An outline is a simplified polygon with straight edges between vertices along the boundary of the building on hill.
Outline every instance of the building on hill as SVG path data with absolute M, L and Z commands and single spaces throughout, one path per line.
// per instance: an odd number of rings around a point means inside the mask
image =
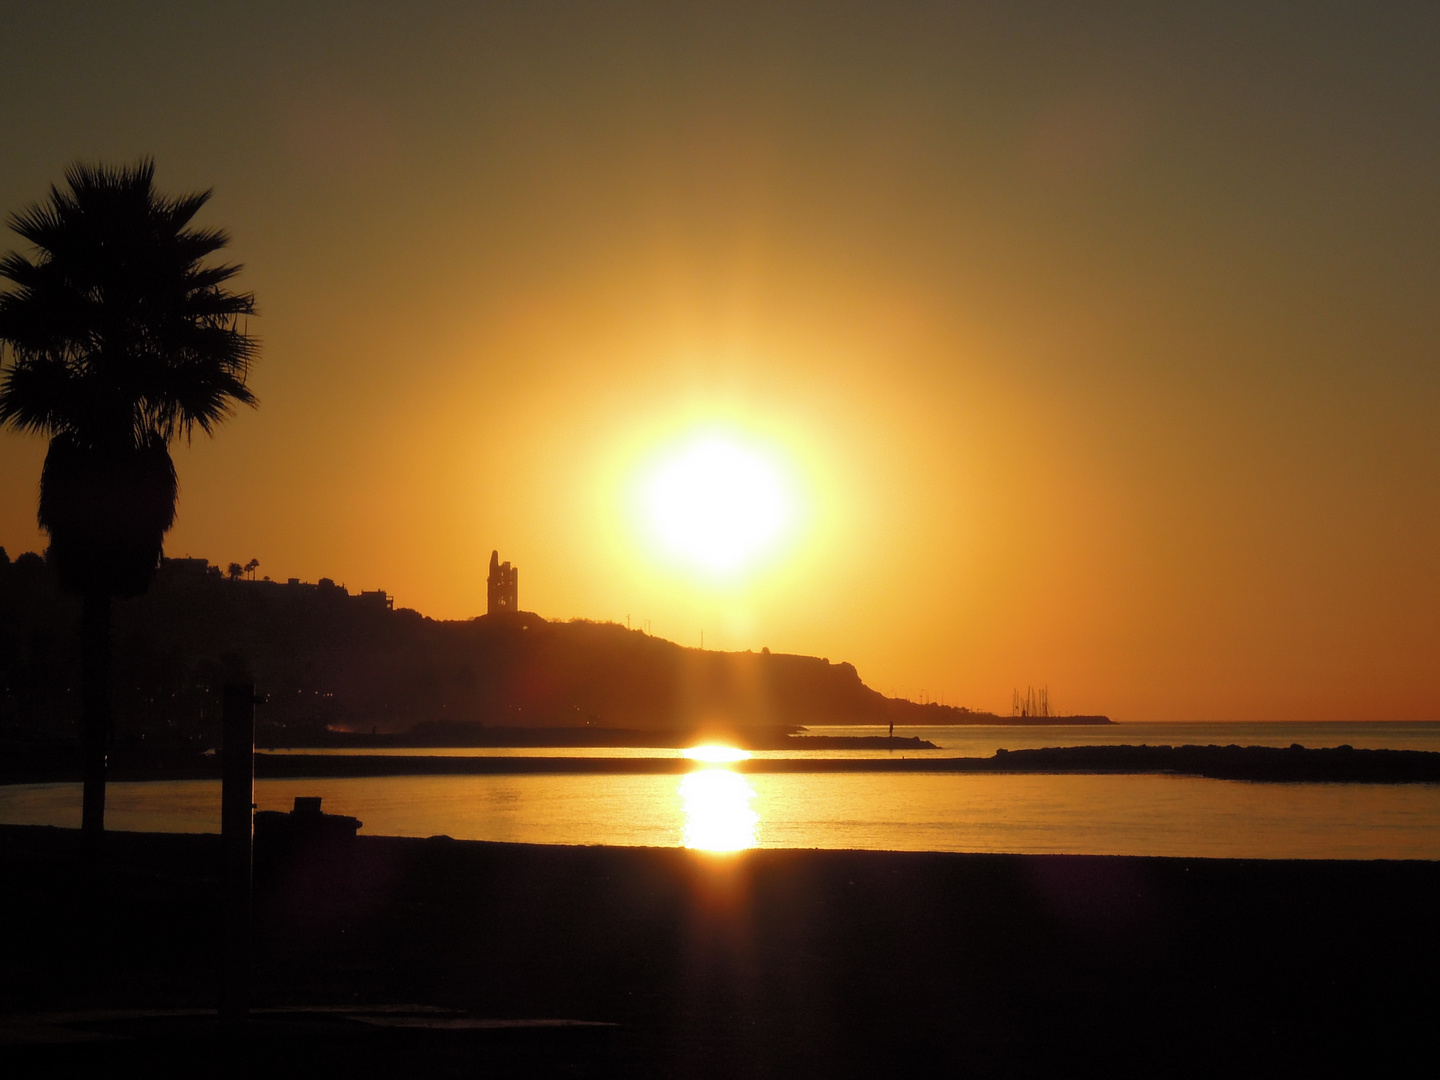
M 162 582 L 181 585 L 191 585 L 204 582 L 220 576 L 220 567 L 212 567 L 205 558 L 176 558 L 162 557 L 157 576 Z
M 290 577 L 285 582 L 271 581 L 268 577 L 261 581 L 241 578 L 226 580 L 221 568 L 202 558 L 163 558 L 156 578 L 163 586 L 207 587 L 223 581 L 227 587 L 238 586 L 249 592 L 272 595 L 288 595 L 293 599 L 297 597 L 323 598 L 325 603 L 336 603 L 346 600 L 353 601 L 356 608 L 372 611 L 394 611 L 394 599 L 382 589 L 372 590 L 351 594 L 345 586 L 325 576 L 314 583 L 305 582 L 297 577 Z
M 499 563 L 498 551 L 492 551 L 487 584 L 487 614 L 493 615 L 503 612 L 511 612 L 518 611 L 518 568 L 513 568 L 509 562 Z

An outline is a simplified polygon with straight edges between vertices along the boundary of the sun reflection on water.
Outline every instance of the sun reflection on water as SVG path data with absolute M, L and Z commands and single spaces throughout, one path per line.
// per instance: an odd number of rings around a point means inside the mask
M 751 755 L 748 751 L 728 746 L 717 744 L 707 744 L 686 749 L 682 752 L 684 757 L 694 761 L 708 763 L 726 763 L 750 759 Z
M 688 774 L 680 780 L 679 791 L 684 813 L 682 844 L 687 848 L 717 852 L 735 851 L 756 846 L 759 815 L 750 805 L 757 794 L 745 777 L 729 770 L 707 769 Z

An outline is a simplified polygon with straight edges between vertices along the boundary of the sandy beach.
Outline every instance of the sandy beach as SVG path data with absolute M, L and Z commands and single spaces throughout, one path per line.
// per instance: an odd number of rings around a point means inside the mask
M 97 1065 L 240 1075 L 434 1075 L 727 1076 L 1020 1075 L 1105 1069 L 1289 1073 L 1306 1066 L 1397 1055 L 1422 1044 L 1437 1001 L 1432 975 L 1440 955 L 1440 863 L 1259 861 L 781 851 L 712 856 L 682 850 L 555 847 L 361 837 L 348 849 L 297 860 L 257 851 L 253 1002 L 260 1011 L 246 1032 L 225 1031 L 205 1012 L 216 1004 L 218 837 L 111 833 L 99 862 L 84 859 L 78 831 L 0 827 L 0 867 L 7 941 L 0 990 L 6 1056 L 35 1074 Z M 580 1020 L 587 1025 L 509 1026 L 495 1021 Z

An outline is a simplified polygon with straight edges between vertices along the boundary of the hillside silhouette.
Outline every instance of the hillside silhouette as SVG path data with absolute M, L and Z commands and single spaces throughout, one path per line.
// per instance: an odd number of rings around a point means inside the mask
M 613 623 L 585 621 L 551 622 L 532 612 L 508 612 L 459 621 L 432 620 L 411 609 L 396 609 L 382 591 L 353 594 L 326 578 L 316 583 L 245 580 L 237 564 L 228 576 L 202 559 L 166 559 L 149 594 L 116 603 L 112 695 L 118 738 L 177 743 L 214 740 L 221 687 L 227 678 L 248 674 L 269 699 L 260 716 L 262 742 L 304 744 L 336 731 L 419 736 L 427 742 L 459 740 L 475 728 L 573 728 L 612 729 L 709 731 L 823 724 L 1005 723 L 994 714 L 888 698 L 864 685 L 853 665 L 810 656 L 692 649 Z M 13 561 L 0 555 L 0 722 L 17 731 L 69 736 L 79 709 L 75 600 L 62 594 L 46 561 L 32 552 Z

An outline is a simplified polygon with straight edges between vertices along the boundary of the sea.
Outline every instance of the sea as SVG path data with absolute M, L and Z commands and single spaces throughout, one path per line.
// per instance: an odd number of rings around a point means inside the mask
M 545 844 L 686 847 L 717 854 L 753 848 L 808 848 L 1294 859 L 1440 859 L 1440 784 L 1267 783 L 1158 775 L 1069 775 L 926 773 L 738 773 L 720 753 L 682 774 L 450 776 L 261 780 L 255 786 L 259 809 L 289 810 L 297 796 L 320 796 L 325 811 L 359 817 L 362 833 Z M 754 757 L 990 756 L 998 749 L 1115 744 L 1352 747 L 1440 751 L 1440 723 L 1269 723 L 1137 724 L 1102 726 L 988 726 L 896 728 L 895 735 L 928 739 L 938 750 L 753 751 Z M 107 827 L 119 830 L 190 832 L 219 831 L 219 781 L 112 782 L 107 791 Z M 0 823 L 78 827 L 81 810 L 78 783 L 0 785 Z M 675 748 L 458 748 L 405 751 L 414 754 L 472 756 L 681 756 Z M 812 728 L 813 734 L 882 735 L 880 727 Z

